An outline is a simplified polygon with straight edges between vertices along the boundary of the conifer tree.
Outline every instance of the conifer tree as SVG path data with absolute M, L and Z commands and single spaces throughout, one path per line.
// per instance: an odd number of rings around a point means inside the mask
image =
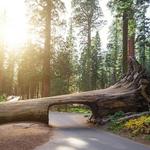
M 85 44 L 82 54 L 82 55 L 85 55 L 80 57 L 86 57 L 85 66 L 86 68 L 85 79 L 81 79 L 86 81 L 86 90 L 88 90 L 92 89 L 91 80 L 91 49 L 92 35 L 92 31 L 96 28 L 100 27 L 100 24 L 101 26 L 103 22 L 102 18 L 103 14 L 99 4 L 99 1 L 97 0 L 72 0 L 73 14 L 73 18 L 75 23 L 77 27 L 79 27 L 80 32 L 82 36 L 83 41 L 81 42 Z

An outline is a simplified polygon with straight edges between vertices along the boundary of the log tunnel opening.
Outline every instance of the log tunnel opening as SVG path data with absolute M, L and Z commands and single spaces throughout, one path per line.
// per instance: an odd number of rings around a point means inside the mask
M 67 104 L 53 104 L 48 107 L 48 125 L 52 127 L 75 127 L 82 126 L 82 124 L 86 123 L 86 124 L 92 120 L 96 117 L 96 107 L 92 104 L 88 104 L 68 103 L 69 104 L 65 103 Z M 74 121 L 74 125 L 73 123 Z M 80 121 L 81 120 L 83 121 Z

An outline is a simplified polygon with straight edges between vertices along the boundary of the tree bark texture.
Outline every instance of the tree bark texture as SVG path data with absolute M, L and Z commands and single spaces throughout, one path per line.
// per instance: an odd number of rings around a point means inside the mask
M 135 36 L 133 33 L 133 35 L 129 37 L 128 42 L 128 60 L 131 56 L 132 57 L 134 58 L 135 56 Z
M 51 79 L 50 76 L 50 58 L 51 42 L 51 14 L 52 6 L 51 2 L 52 4 L 51 0 L 49 0 L 47 1 L 46 12 L 45 27 L 45 48 L 44 48 L 45 50 L 43 56 L 43 86 L 41 87 L 43 87 L 42 91 L 43 89 L 42 95 L 43 97 L 47 97 L 50 96 L 50 84 L 51 86 L 50 79 Z
M 127 66 L 128 68 L 127 63 L 128 65 L 127 61 L 128 49 L 128 15 L 126 11 L 124 12 L 123 13 L 123 19 L 122 17 L 123 21 L 122 19 L 123 25 L 123 73 L 125 74 L 127 71 Z

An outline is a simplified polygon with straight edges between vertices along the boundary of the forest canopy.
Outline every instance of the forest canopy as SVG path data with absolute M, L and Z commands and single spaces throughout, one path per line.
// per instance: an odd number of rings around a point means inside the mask
M 8 7 L 7 2 L 0 2 L 0 85 L 0 95 L 3 96 L 16 95 L 20 96 L 24 99 L 44 97 L 92 90 L 105 88 L 117 82 L 127 71 L 129 57 L 136 57 L 139 62 L 150 71 L 150 4 L 149 0 L 106 0 L 71 0 L 67 1 L 63 0 L 15 0 L 16 4 L 11 2 L 13 7 Z M 107 29 L 108 33 L 104 34 Z M 17 18 L 20 14 L 21 18 Z M 109 17 L 106 17 L 108 12 Z

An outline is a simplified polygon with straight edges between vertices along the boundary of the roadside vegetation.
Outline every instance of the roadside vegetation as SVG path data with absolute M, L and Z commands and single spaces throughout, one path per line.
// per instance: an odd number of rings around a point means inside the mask
M 90 115 L 91 114 L 91 110 L 86 106 L 82 105 L 78 105 L 72 104 L 74 105 L 69 104 L 71 105 L 67 104 L 69 105 L 61 105 L 55 106 L 51 109 L 52 111 L 67 112 L 75 113 L 88 114 Z
M 124 112 L 120 111 L 121 112 L 116 112 L 114 115 L 110 116 L 109 115 L 110 120 L 107 125 L 108 125 L 108 130 L 114 133 L 125 136 L 132 139 L 138 139 L 138 141 L 144 141 L 150 144 L 150 115 L 144 115 L 134 118 L 133 118 L 126 120 L 121 119 L 126 117 L 126 114 Z
M 6 100 L 6 97 L 4 96 L 0 96 L 0 102 L 2 102 Z
M 68 112 L 74 112 L 86 114 L 90 114 L 92 112 L 88 109 L 90 108 L 79 106 L 72 106 L 74 107 L 70 107 L 68 110 Z

